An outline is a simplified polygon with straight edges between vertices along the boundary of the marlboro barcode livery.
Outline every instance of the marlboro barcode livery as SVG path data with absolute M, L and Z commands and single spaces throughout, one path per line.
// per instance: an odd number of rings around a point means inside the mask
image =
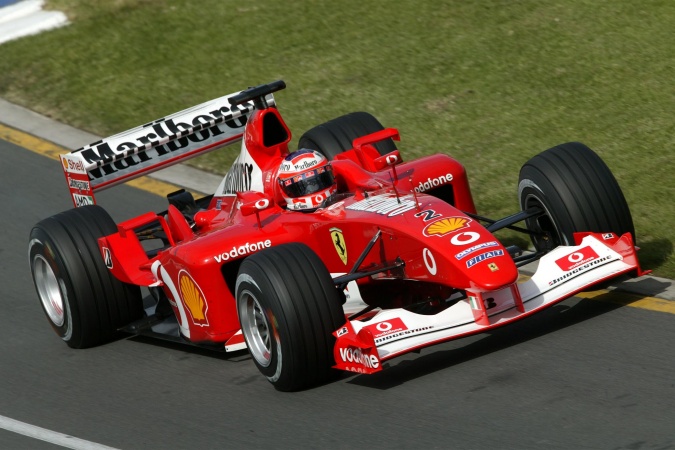
M 272 95 L 286 86 L 281 80 L 207 102 L 62 155 L 62 167 L 74 208 L 41 221 L 31 231 L 28 256 L 39 299 L 50 325 L 70 347 L 93 347 L 127 334 L 142 334 L 230 352 L 248 350 L 256 367 L 280 391 L 298 390 L 326 382 L 341 370 L 367 374 L 383 370 L 386 361 L 414 350 L 505 325 L 536 313 L 598 283 L 626 274 L 642 275 L 634 244 L 635 233 L 629 209 L 620 187 L 601 158 L 581 143 L 564 143 L 533 157 L 522 166 L 517 187 L 520 210 L 507 217 L 492 220 L 477 214 L 463 165 L 448 155 L 436 154 L 405 162 L 397 148 L 398 130 L 384 127 L 372 115 L 362 112 L 346 114 L 303 133 L 296 151 L 288 149 L 291 136 Z M 167 209 L 116 223 L 96 200 L 96 192 L 233 143 L 240 143 L 238 156 L 214 194 L 197 199 L 183 189 L 167 196 Z M 533 245 L 528 251 L 501 243 L 498 231 L 506 228 L 529 235 Z M 519 280 L 519 267 L 538 260 L 536 273 L 526 281 Z

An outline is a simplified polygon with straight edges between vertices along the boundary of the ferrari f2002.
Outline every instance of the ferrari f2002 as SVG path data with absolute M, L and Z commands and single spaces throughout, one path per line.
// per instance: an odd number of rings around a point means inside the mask
M 347 114 L 312 128 L 299 138 L 299 151 L 289 151 L 291 136 L 272 95 L 286 86 L 282 80 L 225 96 L 151 122 L 60 156 L 74 208 L 40 221 L 30 232 L 29 261 L 39 299 L 52 328 L 71 348 L 97 346 L 127 333 L 151 335 L 230 352 L 247 349 L 260 372 L 279 390 L 292 391 L 325 382 L 341 370 L 367 374 L 382 370 L 385 362 L 400 355 L 449 340 L 490 330 L 527 317 L 598 283 L 623 275 L 642 275 L 634 244 L 635 232 L 627 203 L 617 181 L 597 154 L 581 143 L 565 143 L 534 156 L 521 167 L 517 191 L 521 209 L 508 217 L 492 219 L 478 215 L 463 165 L 445 153 L 405 161 L 395 144 L 400 134 L 363 111 Z M 167 209 L 117 223 L 95 200 L 95 192 L 241 140 L 241 151 L 214 194 L 197 199 L 183 189 L 168 195 Z M 531 237 L 530 251 L 502 243 L 494 233 L 508 227 Z M 519 267 L 538 260 L 537 272 L 526 280 L 519 277 Z

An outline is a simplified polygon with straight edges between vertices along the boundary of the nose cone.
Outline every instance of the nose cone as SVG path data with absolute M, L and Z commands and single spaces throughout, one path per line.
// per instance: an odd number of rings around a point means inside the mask
M 482 291 L 493 291 L 512 284 L 517 281 L 519 274 L 516 266 L 511 257 L 505 249 L 503 247 L 492 250 L 483 252 L 466 260 L 466 272 L 470 279 L 470 283 L 474 289 Z
M 518 271 L 512 258 L 505 247 L 485 228 L 477 221 L 469 217 L 458 214 L 452 214 L 427 222 L 422 232 L 427 239 L 423 242 L 427 245 L 433 242 L 440 253 L 446 256 L 445 260 L 451 268 L 450 282 L 454 287 L 469 288 L 479 291 L 489 291 L 496 290 L 514 283 L 518 278 Z

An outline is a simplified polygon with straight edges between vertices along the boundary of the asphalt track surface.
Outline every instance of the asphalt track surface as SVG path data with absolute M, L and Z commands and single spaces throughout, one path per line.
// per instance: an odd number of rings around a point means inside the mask
M 675 314 L 626 306 L 640 302 L 641 298 L 602 292 L 592 299 L 571 298 L 519 323 L 485 334 L 447 343 L 393 360 L 384 372 L 369 376 L 347 376 L 333 383 L 298 393 L 277 393 L 257 371 L 245 352 L 230 356 L 134 338 L 87 350 L 70 350 L 51 330 L 39 304 L 28 269 L 27 240 L 32 225 L 41 219 L 71 207 L 59 162 L 0 140 L 0 197 L 2 201 L 0 252 L 0 285 L 2 292 L 0 371 L 0 448 L 35 449 L 63 448 L 46 434 L 33 437 L 7 430 L 6 418 L 90 444 L 90 448 L 289 448 L 620 449 L 675 449 Z M 99 194 L 96 199 L 119 221 L 147 211 L 166 209 L 164 198 L 125 185 Z

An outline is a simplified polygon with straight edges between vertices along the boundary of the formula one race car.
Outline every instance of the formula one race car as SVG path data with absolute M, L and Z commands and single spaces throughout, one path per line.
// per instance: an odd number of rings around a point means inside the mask
M 275 104 L 273 93 L 286 87 L 282 80 L 219 98 L 97 142 L 60 157 L 75 208 L 41 221 L 30 232 L 29 263 L 42 306 L 54 330 L 70 347 L 81 348 L 102 344 L 126 333 L 147 334 L 227 351 L 248 349 L 256 366 L 279 391 L 299 390 L 329 380 L 339 369 L 360 373 L 380 372 L 384 362 L 407 352 L 498 327 L 533 314 L 592 286 L 623 274 L 643 275 L 636 256 L 633 222 L 622 191 L 605 163 L 582 143 L 564 143 L 533 157 L 521 168 L 518 190 L 521 211 L 496 221 L 477 215 L 463 165 L 443 153 L 404 162 L 394 143 L 400 138 L 397 130 L 383 127 L 372 115 L 362 112 L 347 114 L 309 130 L 299 139 L 299 152 L 289 152 L 290 133 Z M 118 224 L 93 199 L 97 191 L 240 140 L 242 151 L 214 194 L 197 200 L 183 189 L 168 196 L 168 210 L 158 213 L 150 212 Z M 505 227 L 530 235 L 534 251 L 504 245 L 493 233 Z M 538 260 L 538 270 L 526 281 L 519 280 L 519 267 Z

